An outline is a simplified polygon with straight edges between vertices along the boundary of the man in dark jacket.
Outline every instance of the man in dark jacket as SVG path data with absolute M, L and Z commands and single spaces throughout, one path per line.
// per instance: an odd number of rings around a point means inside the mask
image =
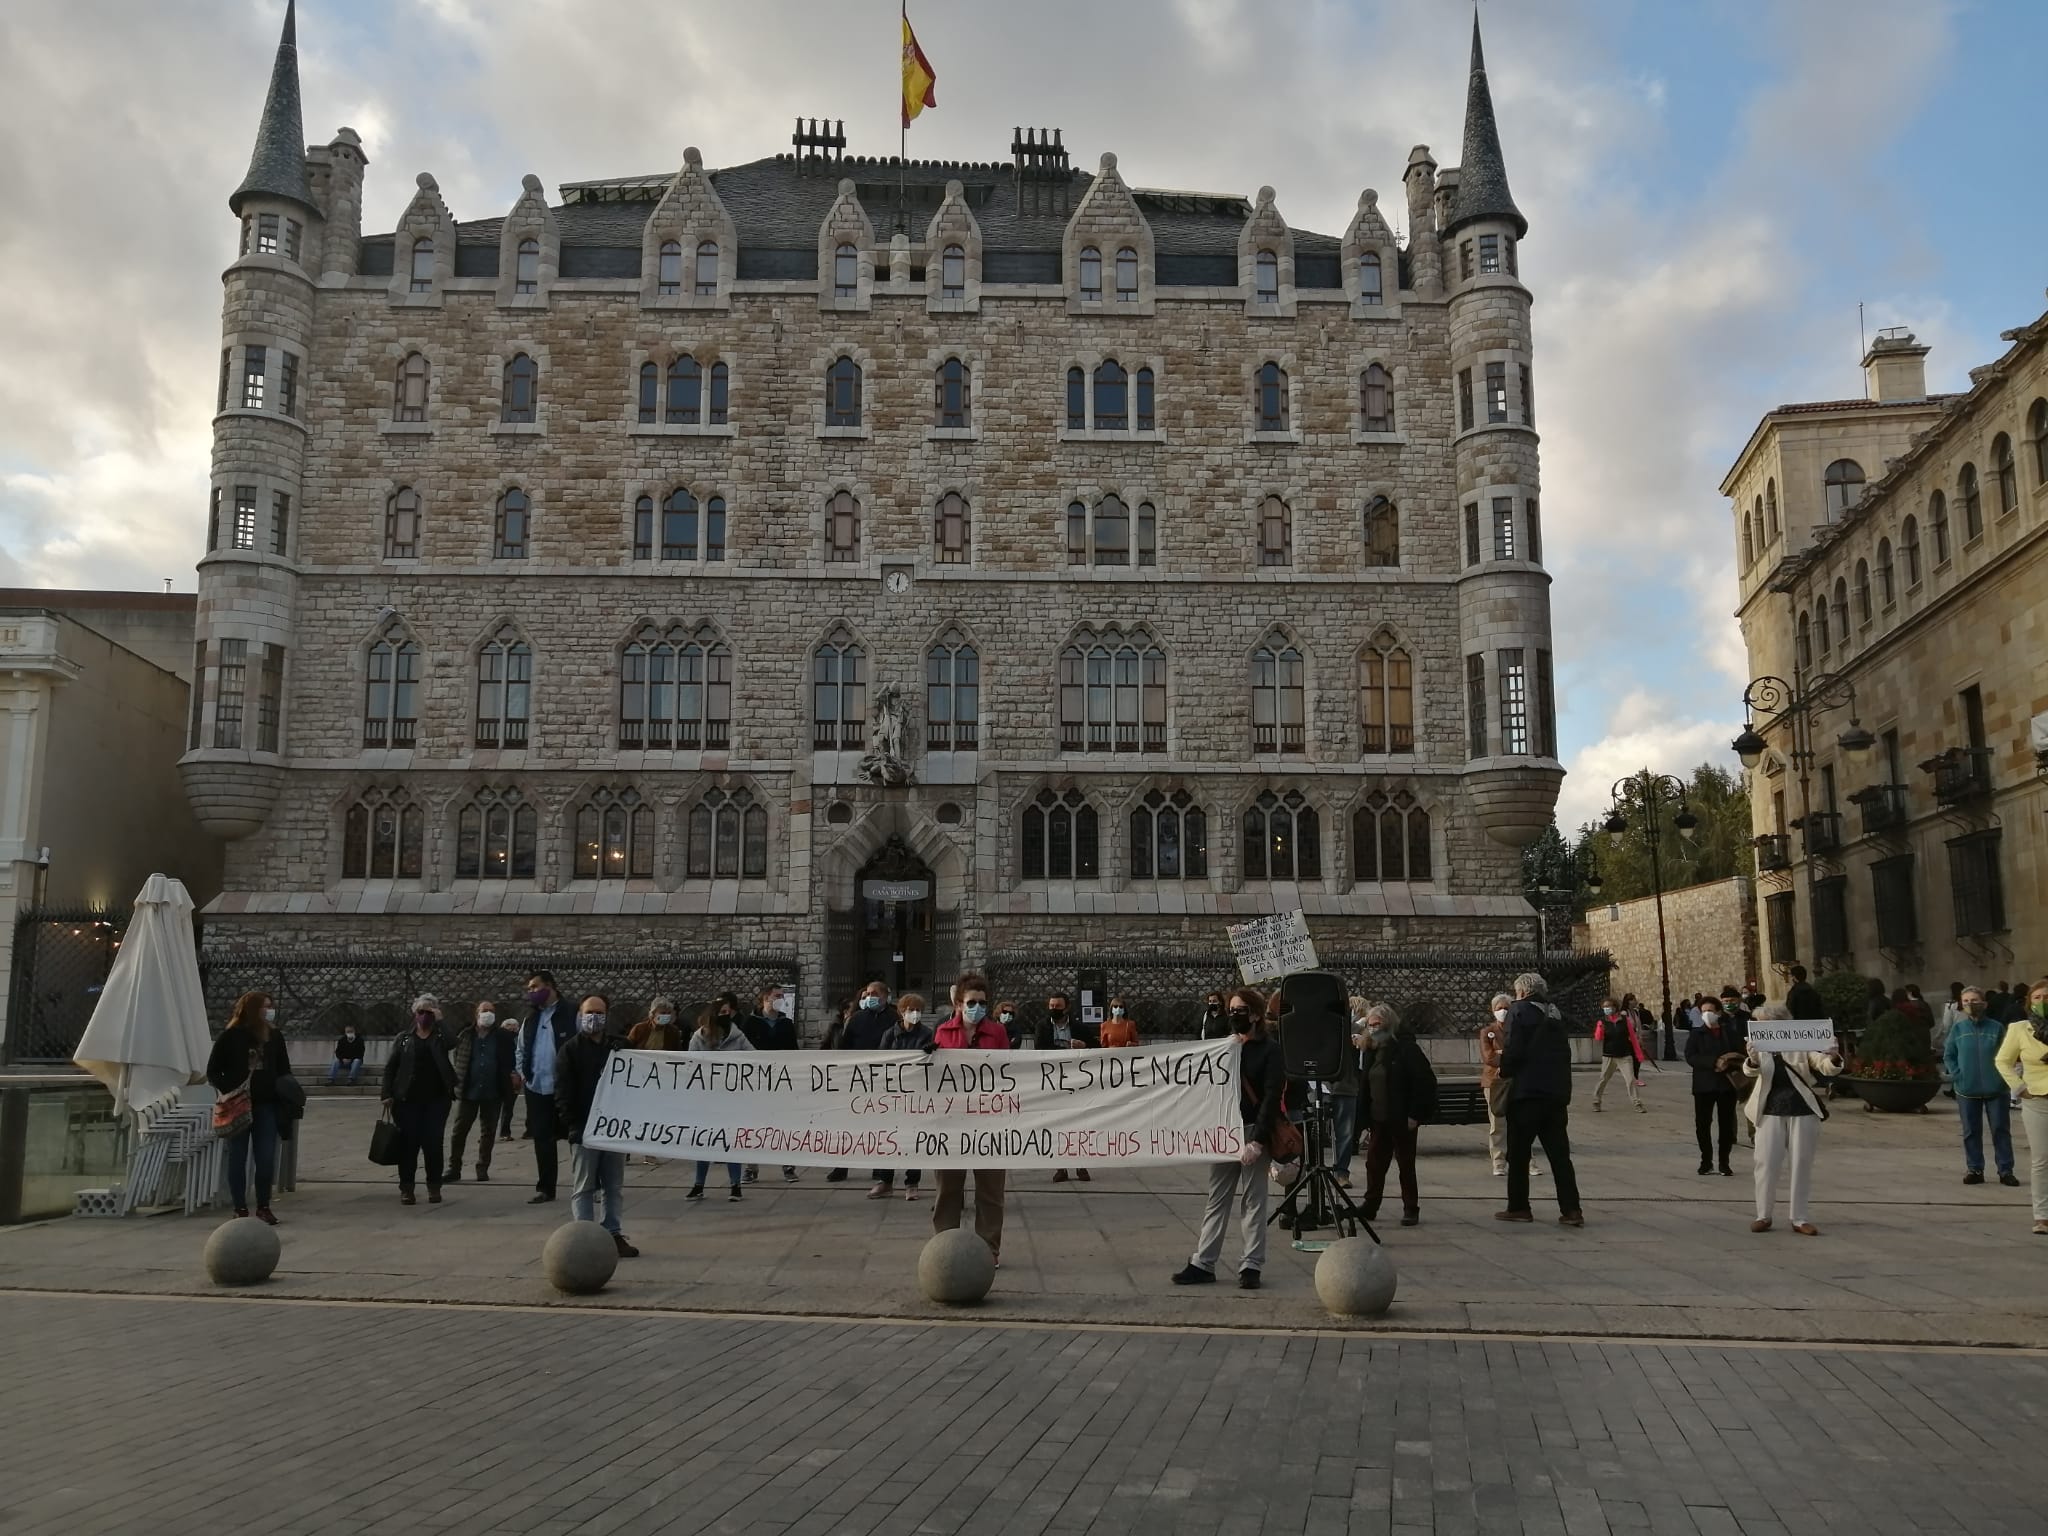
M 1366 1167 L 1367 1185 L 1362 1209 L 1368 1223 L 1376 1217 L 1384 1195 L 1389 1162 L 1398 1164 L 1403 1207 L 1402 1226 L 1413 1226 L 1419 1223 L 1419 1194 L 1415 1167 L 1419 1124 L 1435 1116 L 1437 1105 L 1437 1080 L 1420 1044 L 1404 1028 L 1394 1007 L 1381 1003 L 1367 1009 L 1360 1073 L 1359 1114 L 1367 1129 Z
M 365 1045 L 355 1025 L 349 1023 L 337 1038 L 333 1058 L 326 1082 L 332 1087 L 345 1075 L 350 1086 L 355 1086 L 361 1079 L 365 1055 Z
M 1738 1091 L 1728 1074 L 1741 1071 L 1747 1036 L 1738 1037 L 1726 1022 L 1717 1000 L 1708 998 L 1701 1011 L 1701 1024 L 1689 1031 L 1683 1057 L 1691 1069 L 1696 1133 L 1700 1154 L 1699 1175 L 1711 1175 L 1717 1166 L 1721 1175 L 1732 1176 L 1730 1159 L 1734 1135 Z M 1718 1117 L 1718 1166 L 1711 1133 Z
M 1517 978 L 1514 988 L 1516 1001 L 1509 1011 L 1507 1040 L 1500 1065 L 1500 1076 L 1509 1081 L 1507 1118 L 1508 1208 L 1495 1214 L 1497 1220 L 1526 1223 L 1534 1220 L 1529 1203 L 1529 1167 L 1532 1148 L 1540 1140 L 1556 1183 L 1561 1224 L 1577 1228 L 1585 1224 L 1567 1136 L 1571 1090 L 1571 1049 L 1561 1014 L 1546 998 L 1547 984 L 1542 976 L 1529 972 Z
M 556 1114 L 556 1067 L 561 1047 L 576 1033 L 574 1010 L 561 996 L 550 971 L 538 971 L 527 978 L 527 1013 L 520 1032 L 513 1087 L 524 1092 L 527 1109 L 526 1136 L 534 1142 L 537 1170 L 536 1194 L 527 1203 L 536 1204 L 552 1201 L 557 1195 L 558 1163 L 556 1143 L 560 1135 Z
M 881 981 L 871 981 L 863 990 L 842 1035 L 841 1046 L 846 1049 L 880 1050 L 882 1037 L 899 1022 L 896 1010 L 890 1005 L 890 989 Z
M 1820 992 L 1807 980 L 1808 974 L 1803 966 L 1794 963 L 1789 970 L 1792 983 L 1785 1000 L 1794 1020 L 1817 1021 L 1830 1018 Z
M 1242 1253 L 1239 1270 L 1240 1289 L 1257 1289 L 1261 1287 L 1267 1236 L 1267 1202 L 1272 1145 L 1285 1111 L 1284 1059 L 1280 1043 L 1265 1032 L 1263 996 L 1251 988 L 1239 988 L 1228 994 L 1227 1018 L 1241 1046 L 1239 1064 L 1243 1150 L 1237 1158 L 1210 1165 L 1208 1194 L 1198 1246 L 1186 1267 L 1171 1277 L 1174 1285 L 1214 1284 L 1232 1204 L 1238 1207 Z
M 453 1043 L 443 1025 L 441 1005 L 432 994 L 423 994 L 413 1002 L 413 1028 L 395 1037 L 382 1074 L 380 1098 L 400 1133 L 399 1179 L 402 1205 L 416 1204 L 415 1183 L 419 1161 L 424 1153 L 429 1204 L 442 1202 L 444 1138 L 449 1107 L 458 1083 L 449 1055 Z
M 457 1082 L 455 1122 L 451 1137 L 446 1183 L 459 1183 L 470 1126 L 481 1120 L 475 1177 L 480 1182 L 489 1182 L 489 1169 L 503 1106 L 509 1099 L 515 1068 L 516 1040 L 499 1027 L 495 1002 L 478 1002 L 471 1028 L 463 1031 L 455 1041 L 450 1055 Z
M 624 1037 L 610 1031 L 608 999 L 600 993 L 585 997 L 577 1015 L 577 1032 L 560 1050 L 556 1068 L 555 1111 L 572 1147 L 571 1219 L 582 1221 L 596 1220 L 596 1195 L 602 1189 L 604 1210 L 602 1225 L 611 1234 L 620 1257 L 636 1257 L 639 1251 L 622 1236 L 623 1193 L 627 1154 L 583 1146 L 583 1137 L 609 1056 L 627 1045 Z
M 793 1019 L 783 1012 L 784 987 L 773 985 L 758 991 L 756 1013 L 738 1020 L 740 1031 L 756 1051 L 791 1051 L 799 1048 L 797 1034 Z M 781 1171 L 786 1184 L 798 1182 L 798 1175 L 795 1166 L 785 1165 Z M 756 1182 L 759 1166 L 748 1164 L 745 1171 L 745 1182 Z

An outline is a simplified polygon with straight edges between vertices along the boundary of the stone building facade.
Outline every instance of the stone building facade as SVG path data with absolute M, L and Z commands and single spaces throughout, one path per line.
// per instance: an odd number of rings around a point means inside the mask
M 1768 707 L 1752 721 L 1763 742 L 1750 782 L 1758 844 L 1759 920 L 1766 959 L 1780 972 L 1797 960 L 1812 969 L 1852 968 L 1895 984 L 2021 979 L 2048 971 L 2048 600 L 2048 326 L 2048 314 L 2010 333 L 2006 354 L 1973 372 L 1966 393 L 1929 396 L 1922 347 L 1905 332 L 1883 333 L 1866 354 L 1867 399 L 1782 406 L 1762 420 L 1721 488 L 1734 502 L 1743 631 L 1753 677 L 1780 678 L 1815 707 L 1791 716 Z
M 1573 936 L 1582 947 L 1608 952 L 1613 962 L 1607 986 L 1616 997 L 1632 992 L 1661 1017 L 1666 965 L 1673 999 L 1699 992 L 1718 993 L 1725 984 L 1740 987 L 1762 978 L 1753 881 L 1742 875 L 1666 891 L 1663 895 L 1664 947 L 1660 957 L 1656 898 L 1592 905 Z
M 426 174 L 391 235 L 362 234 L 366 159 L 352 131 L 304 148 L 289 20 L 248 178 L 230 201 L 243 232 L 226 284 L 209 546 L 200 563 L 199 698 L 182 772 L 201 821 L 229 842 L 227 885 L 205 928 L 212 956 L 309 946 L 534 953 L 702 951 L 788 955 L 807 1001 L 871 976 L 925 986 L 994 953 L 1217 951 L 1226 921 L 1299 905 L 1325 944 L 1477 951 L 1530 929 L 1517 852 L 1546 822 L 1558 785 L 1527 290 L 1476 30 L 1462 168 L 1414 150 L 1405 169 L 1405 243 L 1367 190 L 1341 238 L 1288 227 L 1274 199 L 1142 190 L 1105 153 L 1094 176 L 1072 169 L 1058 135 L 1021 133 L 1001 163 L 851 158 L 831 124 L 800 123 L 791 154 L 712 171 L 694 148 L 674 175 L 565 184 L 552 204 L 533 175 L 505 217 L 459 223 Z

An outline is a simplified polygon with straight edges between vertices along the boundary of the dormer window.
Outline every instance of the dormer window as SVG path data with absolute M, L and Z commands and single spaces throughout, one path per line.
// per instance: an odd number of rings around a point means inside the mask
M 529 238 L 521 241 L 516 253 L 514 293 L 524 295 L 536 294 L 537 290 L 539 255 L 539 244 L 537 240 Z
M 1136 303 L 1138 297 L 1138 256 L 1133 248 L 1125 247 L 1118 250 L 1115 266 L 1116 292 L 1118 302 Z
M 697 296 L 715 296 L 718 290 L 719 249 L 716 242 L 707 240 L 699 243 L 696 255 L 695 292 Z
M 426 293 L 432 290 L 434 271 L 434 247 L 432 239 L 422 238 L 413 242 L 410 264 L 409 291 L 415 293 Z
M 1263 304 L 1277 304 L 1279 297 L 1278 259 L 1274 252 L 1261 249 L 1255 257 L 1255 300 Z
M 1102 259 L 1099 250 L 1093 247 L 1086 247 L 1079 254 L 1079 295 L 1083 302 L 1100 302 L 1102 295 Z
M 965 251 L 960 245 L 949 245 L 944 249 L 941 265 L 941 298 L 956 299 L 964 296 L 965 286 Z
M 658 258 L 657 295 L 663 297 L 673 297 L 680 295 L 682 254 L 680 243 L 675 241 L 665 241 L 660 248 Z
M 834 261 L 834 285 L 835 297 L 850 298 L 858 296 L 858 254 L 855 245 L 843 243 L 837 246 Z
M 1359 297 L 1362 304 L 1377 306 L 1383 304 L 1383 281 L 1381 259 L 1377 252 L 1368 252 L 1361 255 L 1359 270 Z

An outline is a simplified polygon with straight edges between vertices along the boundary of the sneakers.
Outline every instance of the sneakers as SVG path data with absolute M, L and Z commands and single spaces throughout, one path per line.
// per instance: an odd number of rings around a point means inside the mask
M 1966 1185 L 1980 1185 L 1984 1183 L 1984 1175 L 1981 1170 L 1971 1170 L 1966 1172 L 1962 1182 Z
M 1999 1182 L 2002 1186 L 2011 1187 L 2019 1187 L 2020 1181 L 2012 1171 L 2006 1171 L 1999 1174 Z
M 1710 1176 L 1714 1171 L 1710 1162 L 1706 1161 L 1702 1161 L 1696 1171 L 1699 1176 Z
M 744 1172 L 744 1183 L 755 1183 L 758 1178 L 758 1167 L 754 1165 L 748 1165 Z
M 1533 1214 L 1527 1211 L 1514 1211 L 1505 1210 L 1494 1213 L 1494 1220 L 1513 1223 L 1533 1223 L 1534 1219 Z
M 552 1193 L 544 1192 L 538 1192 L 525 1202 L 531 1205 L 550 1203 L 556 1198 Z
M 1246 1269 L 1239 1272 L 1239 1287 L 1243 1290 L 1257 1290 L 1261 1288 L 1262 1282 L 1261 1272 L 1256 1269 Z
M 798 1182 L 798 1173 L 794 1166 L 782 1168 L 782 1173 L 785 1183 L 793 1184 Z
M 403 1188 L 400 1192 L 400 1204 L 407 1206 L 413 1206 L 417 1204 L 416 1194 L 411 1190 Z
M 443 1198 L 441 1190 L 437 1188 L 430 1188 L 428 1194 L 428 1203 L 436 1204 L 443 1203 Z
M 1718 1171 L 1721 1176 L 1730 1177 L 1734 1176 L 1733 1169 L 1725 1162 L 1719 1165 Z
M 234 1209 L 234 1215 L 238 1218 L 245 1218 L 249 1217 L 251 1213 L 249 1207 L 245 1206 L 236 1206 Z
M 1191 1262 L 1171 1277 L 1171 1283 L 1180 1286 L 1215 1284 L 1216 1277 L 1213 1270 L 1205 1269 Z M 2037 1230 L 2048 1229 L 2048 1223 L 2037 1223 Z
M 691 1187 L 686 1194 L 685 1199 L 694 1201 L 701 1200 L 704 1194 L 704 1187 L 700 1183 Z
M 730 1187 L 728 1199 L 730 1203 L 740 1201 L 743 1197 L 742 1185 L 735 1184 Z
M 1492 1169 L 1492 1176 L 1498 1178 L 1505 1178 L 1507 1171 L 1504 1163 L 1495 1163 Z
M 622 1234 L 614 1233 L 613 1237 L 617 1253 L 621 1258 L 632 1258 L 640 1256 L 640 1250 L 625 1239 Z

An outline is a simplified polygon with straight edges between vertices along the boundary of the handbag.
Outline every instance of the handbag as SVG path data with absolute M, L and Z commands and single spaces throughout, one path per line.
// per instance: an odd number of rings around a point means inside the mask
M 213 1130 L 216 1137 L 224 1139 L 233 1137 L 250 1129 L 253 1121 L 253 1104 L 249 1084 L 245 1081 L 241 1086 L 217 1096 L 213 1109 Z
M 379 1119 L 373 1126 L 368 1155 L 369 1162 L 383 1166 L 395 1166 L 400 1162 L 402 1153 L 400 1132 L 393 1119 L 387 1114 Z
M 1281 1110 L 1267 1150 L 1269 1156 L 1275 1164 L 1300 1161 L 1305 1149 L 1303 1138 L 1298 1126 L 1286 1118 L 1283 1086 Z

